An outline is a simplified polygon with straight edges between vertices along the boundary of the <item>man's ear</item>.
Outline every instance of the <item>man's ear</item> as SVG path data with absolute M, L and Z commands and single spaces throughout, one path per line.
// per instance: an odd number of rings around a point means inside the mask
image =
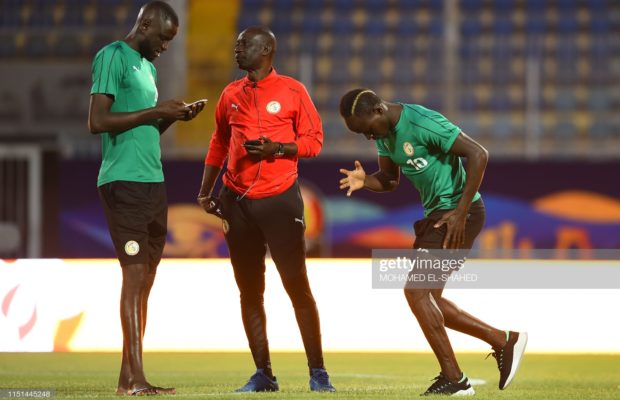
M 144 33 L 152 24 L 152 20 L 149 18 L 144 18 L 140 24 L 140 31 Z
M 262 54 L 266 56 L 272 53 L 273 47 L 271 44 L 265 44 L 263 48 L 263 50 Z
M 380 115 L 384 114 L 387 110 L 387 107 L 382 102 L 377 104 L 373 107 L 373 112 L 379 115 Z

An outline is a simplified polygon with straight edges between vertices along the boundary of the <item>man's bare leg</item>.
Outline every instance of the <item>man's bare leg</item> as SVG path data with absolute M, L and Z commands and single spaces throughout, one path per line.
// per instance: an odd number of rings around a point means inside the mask
M 144 374 L 142 358 L 142 344 L 147 320 L 148 300 L 156 275 L 156 267 L 150 268 L 143 263 L 123 267 L 123 287 L 121 297 L 121 318 L 124 340 L 122 362 L 118 385 L 117 394 L 130 394 L 137 390 L 145 394 L 176 394 L 175 388 L 167 388 L 155 387 L 147 382 Z
M 409 305 L 416 318 L 440 365 L 442 374 L 448 379 L 452 381 L 456 381 L 460 380 L 462 376 L 462 372 L 459 367 L 444 326 L 444 317 L 438 306 L 432 296 L 430 289 L 405 289 L 405 295 Z
M 502 348 L 506 343 L 506 332 L 493 327 L 478 319 L 472 315 L 461 309 L 451 301 L 442 297 L 443 289 L 432 289 L 433 297 L 443 315 L 445 327 L 458 331 L 477 338 L 487 343 L 495 348 Z

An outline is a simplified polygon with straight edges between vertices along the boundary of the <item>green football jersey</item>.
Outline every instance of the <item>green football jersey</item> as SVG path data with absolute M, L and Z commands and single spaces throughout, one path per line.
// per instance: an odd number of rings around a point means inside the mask
M 461 198 L 466 178 L 466 173 L 459 156 L 448 153 L 461 130 L 439 113 L 419 105 L 411 104 L 402 104 L 403 108 L 398 122 L 393 133 L 386 138 L 375 140 L 379 156 L 389 157 L 393 162 L 399 166 L 402 172 L 413 184 L 420 194 L 426 217 L 437 209 L 454 209 Z M 477 192 L 472 201 L 477 200 L 482 196 Z
M 124 41 L 116 41 L 102 48 L 96 55 L 92 65 L 92 83 L 91 94 L 105 94 L 113 96 L 114 100 L 110 112 L 132 112 L 154 107 L 157 101 L 158 94 L 156 86 L 156 70 L 152 63 L 144 58 Z M 157 121 L 153 121 L 119 133 L 101 133 L 102 151 L 102 162 L 99 173 L 98 186 L 118 180 L 141 182 L 164 182 L 161 160 L 160 135 Z

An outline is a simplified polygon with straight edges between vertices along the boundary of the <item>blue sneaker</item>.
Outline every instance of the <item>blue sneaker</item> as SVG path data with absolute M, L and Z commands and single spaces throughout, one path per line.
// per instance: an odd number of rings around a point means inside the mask
M 335 392 L 336 390 L 331 383 L 329 376 L 327 372 L 324 368 L 312 368 L 309 383 L 311 391 L 326 392 Z
M 242 387 L 236 390 L 235 392 L 272 392 L 279 391 L 279 385 L 275 376 L 274 376 L 273 380 L 264 374 L 264 369 L 257 369 L 255 374 L 252 375 L 246 384 Z

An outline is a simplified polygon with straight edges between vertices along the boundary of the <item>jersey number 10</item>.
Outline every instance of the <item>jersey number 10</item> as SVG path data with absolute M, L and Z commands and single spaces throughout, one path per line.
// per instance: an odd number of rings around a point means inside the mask
M 422 169 L 428 165 L 428 161 L 421 157 L 419 157 L 412 160 L 413 159 L 408 159 L 406 163 L 407 164 L 412 166 L 418 171 Z

